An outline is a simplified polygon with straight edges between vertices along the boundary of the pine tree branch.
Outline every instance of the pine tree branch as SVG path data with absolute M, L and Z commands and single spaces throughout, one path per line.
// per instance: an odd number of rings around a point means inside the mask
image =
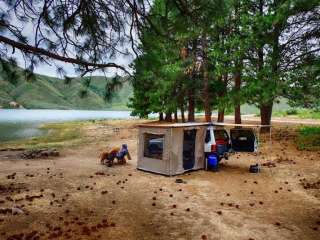
M 116 68 L 121 70 L 126 73 L 126 74 L 131 75 L 126 69 L 126 68 L 117 64 L 113 63 L 102 63 L 88 62 L 80 59 L 62 56 L 58 54 L 54 53 L 42 48 L 33 46 L 19 42 L 13 40 L 6 37 L 0 35 L 0 42 L 5 43 L 3 44 L 9 45 L 22 51 L 23 52 L 33 54 L 39 56 L 39 57 L 44 56 L 60 61 L 77 65 L 82 66 L 86 68 L 88 68 L 92 67 L 96 69 L 112 68 Z

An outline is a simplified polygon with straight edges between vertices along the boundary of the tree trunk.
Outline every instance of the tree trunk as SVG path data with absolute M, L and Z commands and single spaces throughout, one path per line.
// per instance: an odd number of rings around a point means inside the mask
M 241 86 L 241 76 L 239 71 L 237 71 L 234 76 L 235 86 L 236 94 L 235 103 L 234 116 L 234 120 L 236 124 L 241 124 L 241 109 L 239 101 L 240 103 L 240 98 L 239 94 Z
M 180 107 L 181 114 L 181 118 L 182 122 L 185 122 L 185 115 L 184 110 L 184 106 L 182 103 Z
M 180 108 L 181 114 L 181 118 L 182 122 L 185 122 L 185 112 L 184 105 L 185 97 L 184 99 L 185 91 L 181 91 L 181 85 L 183 84 L 180 84 L 180 95 L 178 99 L 179 99 L 179 103 L 178 103 Z M 189 55 L 187 47 L 183 47 L 180 51 L 180 56 L 182 60 L 186 60 L 186 59 L 188 56 Z
M 164 119 L 163 112 L 159 112 L 159 121 L 163 121 Z
M 210 98 L 209 79 L 208 67 L 207 50 L 207 37 L 205 33 L 202 38 L 202 42 L 203 60 L 203 79 L 204 83 L 203 90 L 203 99 L 205 114 L 205 121 L 207 122 L 211 122 L 211 117 L 212 113 L 210 103 Z
M 195 120 L 195 113 L 194 115 L 195 109 L 195 102 L 193 89 L 189 89 L 191 90 L 188 90 L 188 122 L 194 122 Z
M 174 122 L 176 122 L 177 124 L 178 120 L 178 114 L 177 110 L 175 110 L 174 115 Z
M 280 24 L 276 24 L 274 27 L 273 34 L 272 49 L 271 62 L 272 74 L 267 80 L 272 83 L 275 87 L 276 86 L 279 80 L 279 71 L 278 64 L 280 60 L 280 51 L 279 40 L 281 32 Z M 272 95 L 268 96 L 268 100 L 263 102 L 260 106 L 261 121 L 261 125 L 271 125 L 272 110 L 274 98 L 275 96 L 273 92 Z M 270 131 L 270 127 L 265 127 L 267 128 L 261 128 L 261 132 L 263 133 L 268 132 Z M 260 53 L 261 63 L 263 60 L 263 50 L 261 47 Z M 263 6 L 261 1 L 260 4 L 260 11 L 262 15 L 263 10 Z
M 225 109 L 223 108 L 224 109 L 219 109 L 218 114 L 218 120 L 216 121 L 220 122 L 224 122 L 224 115 Z
M 271 120 L 273 104 L 272 102 L 267 104 L 263 104 L 260 106 L 261 124 L 262 125 L 271 125 Z M 271 127 L 264 127 L 266 128 L 261 128 L 261 131 L 262 133 L 269 132 L 270 128 Z
M 241 124 L 242 120 L 241 122 L 241 108 L 239 104 L 235 106 L 234 113 L 234 120 L 235 124 Z
M 235 65 L 236 69 L 234 75 L 235 92 L 234 105 L 234 122 L 237 124 L 241 124 L 241 112 L 240 101 L 241 103 L 240 95 L 241 81 L 242 61 L 242 56 L 240 56 L 235 60 Z M 240 7 L 241 3 L 239 0 L 235 0 L 237 1 L 234 1 L 235 6 L 235 22 L 239 21 L 240 17 Z M 234 28 L 235 34 L 239 34 L 240 32 L 239 24 L 235 24 L 235 30 Z M 238 51 L 240 50 L 239 46 L 236 46 L 236 50 Z
M 165 121 L 170 122 L 172 122 L 172 113 L 171 112 L 167 112 L 165 117 Z
M 219 95 L 218 93 L 219 98 L 223 98 L 225 95 L 227 91 L 228 74 L 226 72 L 222 75 L 224 76 L 220 76 L 219 79 L 222 83 L 223 88 L 220 90 Z M 221 106 L 218 111 L 218 120 L 216 121 L 220 122 L 224 122 L 225 108 L 226 107 L 221 108 Z

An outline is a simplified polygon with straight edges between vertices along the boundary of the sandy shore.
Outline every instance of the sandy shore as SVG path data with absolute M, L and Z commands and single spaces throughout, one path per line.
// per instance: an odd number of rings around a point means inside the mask
M 172 178 L 136 170 L 136 120 L 94 123 L 86 128 L 87 143 L 61 151 L 61 156 L 56 158 L 29 160 L 23 160 L 13 156 L 5 158 L 6 152 L 0 153 L 0 239 L 167 239 L 271 239 L 319 239 L 320 231 L 320 152 L 306 152 L 297 150 L 293 141 L 294 133 L 287 129 L 279 135 L 279 125 L 273 132 L 272 152 L 265 143 L 259 155 L 239 154 L 232 155 L 229 160 L 224 162 L 219 172 L 196 171 Z M 100 151 L 127 142 L 133 159 L 125 165 L 120 165 L 109 168 L 99 164 L 98 158 Z M 277 167 L 269 168 L 265 167 L 260 174 L 252 174 L 248 172 L 249 165 L 259 161 L 273 160 Z M 11 209 L 14 205 L 24 212 L 13 215 L 3 209 Z M 175 183 L 175 178 L 182 178 L 186 183 Z M 120 126 L 120 132 L 112 131 L 115 126 Z

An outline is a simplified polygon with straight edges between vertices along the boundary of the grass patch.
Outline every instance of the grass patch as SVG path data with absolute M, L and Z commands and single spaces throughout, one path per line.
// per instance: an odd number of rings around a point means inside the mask
M 290 116 L 303 119 L 320 119 L 320 112 L 318 111 L 311 110 L 307 109 L 287 109 L 289 110 L 281 111 L 274 111 L 272 115 L 274 117 L 288 117 Z
M 316 127 L 306 126 L 307 127 L 303 127 L 298 130 L 298 135 L 296 139 L 296 143 L 299 150 L 305 150 L 316 151 L 320 150 L 320 127 Z
M 84 133 L 83 129 L 86 125 L 91 124 L 88 122 L 67 122 L 63 123 L 58 123 L 44 124 L 39 128 L 47 132 L 47 133 L 42 136 L 35 137 L 26 139 L 16 140 L 5 142 L 0 144 L 0 148 L 24 148 L 28 149 L 37 148 L 44 148 L 48 147 L 53 148 L 60 148 L 73 146 L 79 144 L 84 141 Z
M 298 112 L 298 116 L 302 118 L 318 119 L 320 119 L 320 111 L 304 110 L 300 110 L 302 111 Z

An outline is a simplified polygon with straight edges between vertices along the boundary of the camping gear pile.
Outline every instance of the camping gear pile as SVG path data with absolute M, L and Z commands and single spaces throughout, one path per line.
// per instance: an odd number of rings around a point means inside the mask
M 219 159 L 217 155 L 216 154 L 212 154 L 208 156 L 207 161 L 207 169 L 210 170 L 214 171 L 218 171 L 219 165 Z

